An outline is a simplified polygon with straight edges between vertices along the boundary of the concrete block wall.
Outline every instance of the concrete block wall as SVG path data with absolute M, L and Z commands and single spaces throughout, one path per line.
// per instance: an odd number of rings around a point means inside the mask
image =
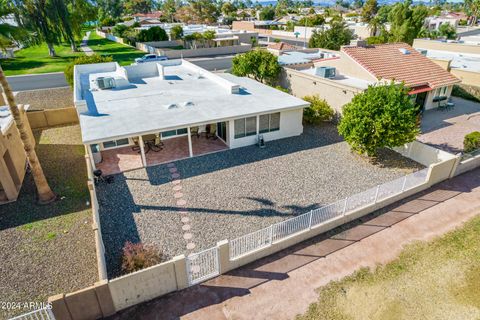
M 27 116 L 30 123 L 32 129 L 49 127 L 68 124 L 79 123 L 78 116 L 75 107 L 67 107 L 69 108 L 52 109 L 48 110 L 36 111 L 27 112 Z

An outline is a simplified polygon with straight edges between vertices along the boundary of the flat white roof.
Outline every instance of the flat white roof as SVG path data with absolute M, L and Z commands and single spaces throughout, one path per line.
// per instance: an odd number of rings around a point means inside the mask
M 8 106 L 0 106 L 0 133 L 5 134 L 10 127 L 13 123 L 14 121 L 9 108 Z M 28 110 L 29 109 L 29 105 L 24 105 L 24 110 Z
M 428 49 L 426 55 L 428 58 L 446 60 L 451 60 L 451 65 L 450 63 L 451 68 L 458 69 L 464 69 L 467 71 L 476 72 L 480 72 L 480 54 L 469 54 L 452 52 L 448 51 L 432 50 Z
M 346 75 L 341 74 L 336 76 L 335 78 L 322 78 L 315 73 L 316 69 L 315 67 L 311 68 L 302 70 L 298 70 L 298 71 L 323 79 L 337 83 L 352 87 L 358 88 L 364 90 L 362 89 L 367 89 L 369 85 L 374 84 L 374 82 L 358 78 L 356 78 Z
M 76 81 L 75 88 L 81 91 L 81 99 L 77 98 L 76 104 L 79 114 L 83 142 L 87 144 L 143 134 L 163 131 L 195 125 L 209 123 L 256 114 L 273 112 L 281 110 L 301 108 L 309 104 L 305 101 L 248 78 L 237 77 L 230 74 L 214 74 L 183 60 L 158 63 L 145 63 L 137 66 L 117 67 L 115 71 L 98 72 L 94 70 L 106 70 L 105 64 L 75 66 L 80 81 Z M 112 89 L 92 91 L 90 87 L 98 76 L 113 76 L 128 85 Z M 153 72 L 162 64 L 163 77 Z M 169 109 L 175 103 L 178 107 Z M 86 100 L 86 108 L 81 100 Z

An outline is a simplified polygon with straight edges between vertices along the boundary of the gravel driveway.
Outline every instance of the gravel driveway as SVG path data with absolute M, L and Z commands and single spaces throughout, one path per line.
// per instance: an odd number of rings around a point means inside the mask
M 349 146 L 342 141 L 333 125 L 307 126 L 301 136 L 269 142 L 264 150 L 254 146 L 231 150 L 175 162 L 181 181 L 181 190 L 173 190 L 170 168 L 165 165 L 136 170 L 117 175 L 113 184 L 101 184 L 97 189 L 100 206 L 100 218 L 110 277 L 119 275 L 119 265 L 122 246 L 126 240 L 156 245 L 162 250 L 165 259 L 184 253 L 197 252 L 215 245 L 217 241 L 234 238 L 364 190 L 421 168 L 419 164 L 407 159 L 392 151 L 384 151 L 375 165 L 350 152 Z M 183 208 L 177 205 L 178 198 L 173 197 L 180 192 L 186 203 Z M 187 217 L 189 229 L 185 230 L 181 217 Z M 186 250 L 186 242 L 196 244 L 192 250 Z M 184 233 L 191 233 L 192 239 L 184 240 Z

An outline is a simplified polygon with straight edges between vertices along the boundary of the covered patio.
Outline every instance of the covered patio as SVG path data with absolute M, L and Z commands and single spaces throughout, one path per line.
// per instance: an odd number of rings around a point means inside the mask
M 190 157 L 216 152 L 229 149 L 223 140 L 217 137 L 213 138 L 208 138 L 204 135 L 194 136 L 184 135 L 183 136 L 175 137 L 162 140 L 158 147 L 149 147 L 148 140 L 149 136 L 138 137 L 139 146 L 133 145 L 100 151 L 102 159 L 100 163 L 95 164 L 96 168 L 102 170 L 104 175 L 109 175 L 149 166 L 152 166 Z M 191 142 L 191 150 L 188 143 Z

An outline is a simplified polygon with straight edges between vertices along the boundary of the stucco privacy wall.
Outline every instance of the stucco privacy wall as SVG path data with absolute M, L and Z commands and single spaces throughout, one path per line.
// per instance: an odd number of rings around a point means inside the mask
M 476 45 L 472 45 L 460 43 L 450 43 L 432 40 L 422 39 L 415 39 L 413 43 L 414 48 L 426 49 L 435 50 L 448 51 L 458 53 L 465 53 L 480 54 L 480 46 Z
M 456 176 L 461 174 L 472 170 L 480 166 L 480 154 L 477 154 L 477 155 L 458 161 L 458 164 L 453 175 Z
M 171 50 L 153 47 L 144 43 L 142 44 L 138 44 L 137 48 L 145 52 L 150 53 L 154 53 L 158 55 L 166 56 L 170 59 L 175 59 L 195 57 L 209 56 L 220 55 L 235 54 L 244 53 L 250 51 L 252 47 L 251 44 L 246 44 L 244 43 L 239 45 L 218 47 L 206 48 L 191 49 L 175 50 Z
M 480 73 L 466 70 L 454 69 L 450 69 L 450 73 L 460 79 L 461 79 L 462 83 L 462 84 L 470 86 L 480 87 Z
M 26 113 L 32 128 L 43 128 L 61 125 L 68 124 L 78 123 L 79 122 L 77 113 L 75 107 L 71 107 L 67 108 L 55 109 L 50 110 L 36 111 Z
M 338 113 L 342 113 L 342 107 L 351 101 L 356 94 L 362 92 L 362 90 L 357 88 L 341 85 L 332 81 L 313 76 L 290 68 L 283 68 L 280 78 L 280 83 L 282 87 L 288 89 L 291 93 L 293 95 L 300 98 L 307 96 L 316 95 L 326 100 L 329 105 Z

